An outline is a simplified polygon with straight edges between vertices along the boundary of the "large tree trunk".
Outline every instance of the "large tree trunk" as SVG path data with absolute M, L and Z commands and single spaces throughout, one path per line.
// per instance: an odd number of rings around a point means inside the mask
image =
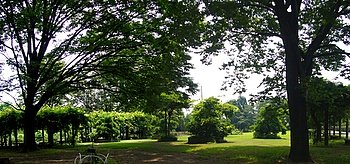
M 306 102 L 305 89 L 303 84 L 307 82 L 306 73 L 302 68 L 301 57 L 301 53 L 298 46 L 298 18 L 297 13 L 290 13 L 286 11 L 282 7 L 277 9 L 277 13 L 280 26 L 281 30 L 281 34 L 286 55 L 285 65 L 286 63 L 286 81 L 288 102 L 290 118 L 291 138 L 291 145 L 290 150 L 289 159 L 294 162 L 307 162 L 311 161 L 309 150 L 309 143 L 307 123 L 306 106 Z M 281 5 L 280 3 L 275 5 Z
M 292 86 L 289 86 L 288 96 L 290 113 L 290 117 L 291 137 L 291 145 L 289 157 L 292 161 L 299 162 L 301 162 L 310 161 L 309 148 L 309 142 L 308 135 L 307 122 L 306 111 L 305 100 L 300 92 L 297 88 L 301 86 L 296 85 Z
M 23 151 L 25 152 L 30 151 L 37 150 L 37 146 L 35 140 L 35 120 L 36 112 L 34 112 L 34 108 L 26 107 L 26 109 L 24 113 L 24 144 Z

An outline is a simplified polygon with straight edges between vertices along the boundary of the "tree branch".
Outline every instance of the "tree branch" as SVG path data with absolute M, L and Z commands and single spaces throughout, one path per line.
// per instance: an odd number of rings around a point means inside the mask
M 330 31 L 333 26 L 338 15 L 339 14 L 336 14 L 339 9 L 340 5 L 338 2 L 337 5 L 333 6 L 335 7 L 331 9 L 331 13 L 329 14 L 333 14 L 329 17 L 330 19 L 331 20 L 326 20 L 326 23 L 321 25 L 321 26 L 318 31 L 315 38 L 312 41 L 310 45 L 309 45 L 305 54 L 306 70 L 308 70 L 312 69 L 312 60 L 314 57 L 312 56 L 316 54 L 315 53 L 320 47 L 320 46 L 325 39 L 327 35 Z

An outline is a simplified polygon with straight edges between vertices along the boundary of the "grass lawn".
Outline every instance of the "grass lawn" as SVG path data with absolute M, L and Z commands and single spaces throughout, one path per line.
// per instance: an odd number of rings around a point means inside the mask
M 133 140 L 111 143 L 93 144 L 98 152 L 105 154 L 110 153 L 109 163 L 200 163 L 204 164 L 223 163 L 287 163 L 286 159 L 289 151 L 289 135 L 283 135 L 281 139 L 252 139 L 252 133 L 246 133 L 242 135 L 227 136 L 227 143 L 191 144 L 186 144 L 188 136 L 179 136 L 179 141 L 175 142 L 157 142 L 154 140 Z M 15 163 L 71 163 L 79 152 L 84 152 L 91 144 L 80 144 L 75 147 L 59 147 L 52 149 L 43 149 L 38 151 L 25 154 L 19 152 L 15 150 L 0 150 L 0 157 L 10 157 Z M 343 140 L 331 141 L 329 147 L 319 146 L 311 146 L 310 149 L 313 160 L 318 163 L 350 163 L 350 146 L 345 146 Z

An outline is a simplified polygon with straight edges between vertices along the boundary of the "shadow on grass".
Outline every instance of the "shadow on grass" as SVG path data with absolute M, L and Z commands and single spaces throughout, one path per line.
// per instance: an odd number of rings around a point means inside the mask
M 315 161 L 318 163 L 328 163 L 337 164 L 350 163 L 350 146 L 346 145 L 343 145 L 345 144 L 341 142 L 339 143 L 330 143 L 330 145 L 328 146 L 319 145 L 310 147 L 310 152 L 313 159 Z
M 173 142 L 141 141 L 143 142 L 126 142 L 106 143 L 93 146 L 101 151 L 118 152 L 120 158 L 122 158 L 120 154 L 129 156 L 130 158 L 121 160 L 135 160 L 131 158 L 143 158 L 144 162 L 165 162 L 168 160 L 176 161 L 178 163 L 227 163 L 276 163 L 283 162 L 289 151 L 289 146 L 242 146 L 228 145 L 236 143 L 235 141 L 230 141 L 226 143 L 193 144 L 187 144 L 183 141 Z M 177 158 L 172 155 L 176 154 Z
M 92 145 L 97 149 L 97 152 L 105 154 L 110 152 L 110 160 L 116 163 L 151 163 L 155 162 L 160 163 L 199 163 L 203 164 L 224 163 L 287 163 L 286 159 L 289 152 L 289 146 L 284 146 L 262 145 L 258 146 L 252 145 L 244 145 L 245 143 L 233 141 L 227 143 L 191 144 L 185 144 L 185 141 L 173 142 L 157 142 L 154 140 L 133 140 L 129 141 L 96 144 Z M 15 161 L 26 161 L 38 163 L 56 163 L 54 161 L 60 161 L 58 163 L 71 163 L 79 152 L 84 152 L 87 148 L 91 147 L 91 144 L 87 143 L 85 144 L 80 144 L 75 147 L 63 147 L 59 146 L 51 149 L 43 149 L 35 152 L 25 153 L 20 153 L 16 150 L 0 150 L 0 157 L 10 157 Z M 350 146 L 346 146 L 340 143 L 335 143 L 328 147 L 320 146 L 310 146 L 311 155 L 314 161 L 318 163 L 350 163 Z M 257 142 L 261 143 L 265 142 Z
M 128 151 L 133 154 L 137 153 L 144 158 L 152 162 L 152 160 L 145 156 L 154 156 L 153 160 L 164 159 L 164 153 L 167 156 L 171 156 L 172 154 L 183 155 L 187 156 L 186 158 L 176 159 L 172 158 L 172 160 L 176 160 L 181 163 L 188 163 L 189 159 L 188 155 L 189 156 L 193 156 L 195 158 L 189 161 L 197 161 L 193 163 L 201 162 L 208 163 L 212 162 L 219 163 L 279 163 L 284 162 L 285 158 L 288 154 L 289 150 L 289 146 L 226 146 L 230 143 L 236 143 L 231 141 L 232 142 L 225 143 L 193 144 L 186 144 L 183 142 L 142 142 L 142 144 L 138 143 L 119 143 L 105 144 L 96 146 L 96 148 L 103 150 L 107 150 L 111 151 L 125 149 L 123 150 Z

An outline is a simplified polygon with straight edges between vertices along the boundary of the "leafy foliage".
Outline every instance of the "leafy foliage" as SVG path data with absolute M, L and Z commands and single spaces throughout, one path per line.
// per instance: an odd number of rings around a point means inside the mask
M 24 113 L 18 110 L 16 110 L 10 107 L 8 107 L 2 110 L 1 111 L 1 119 L 0 119 L 2 122 L 6 122 L 7 126 L 16 127 L 21 127 L 20 124 L 21 121 L 23 116 L 22 116 L 23 114 Z
M 249 78 L 249 73 L 263 74 L 265 77 L 261 84 L 266 89 L 257 97 L 268 98 L 273 95 L 288 97 L 291 131 L 291 146 L 289 158 L 295 162 L 307 162 L 311 161 L 309 150 L 309 142 L 307 121 L 306 88 L 309 79 L 312 75 L 319 74 L 322 69 L 334 71 L 341 70 L 343 77 L 349 73 L 346 59 L 350 53 L 340 44 L 349 45 L 349 24 L 350 6 L 347 0 L 331 0 L 319 1 L 297 0 L 278 0 L 268 1 L 249 0 L 245 1 L 205 1 L 205 14 L 210 18 L 207 22 L 208 30 L 203 34 L 205 43 L 203 47 L 204 55 L 203 61 L 208 61 L 211 54 L 217 55 L 228 42 L 232 45 L 226 52 L 232 59 L 223 64 L 223 69 L 231 72 L 227 77 L 226 87 L 236 86 L 236 92 L 240 93 L 245 91 L 244 81 Z
M 239 111 L 237 107 L 230 104 L 220 102 L 219 99 L 212 97 L 204 100 L 197 104 L 194 108 L 191 114 L 191 120 L 188 128 L 191 133 L 199 138 L 203 138 L 206 142 L 211 141 L 216 141 L 218 142 L 223 141 L 224 137 L 230 134 L 234 130 L 234 126 L 230 122 L 227 116 L 225 116 L 225 112 L 234 112 Z
M 336 118 L 341 118 L 345 116 L 349 111 L 349 105 L 350 105 L 347 100 L 349 98 L 349 94 L 350 94 L 349 90 L 347 87 L 340 83 L 335 83 L 322 78 L 314 77 L 310 80 L 308 88 L 308 95 L 307 102 L 310 107 L 309 110 L 312 111 L 317 111 L 322 113 L 322 110 L 326 110 L 325 109 L 329 110 L 331 115 L 332 115 Z M 317 118 L 322 118 L 322 116 L 321 116 Z
M 285 112 L 286 110 L 284 104 L 284 107 L 276 103 L 270 102 L 269 102 L 265 104 L 259 109 L 259 113 L 257 119 L 257 120 L 254 126 L 254 138 L 267 138 L 272 139 L 279 138 L 278 133 L 282 132 L 282 134 L 286 134 L 287 128 L 284 120 L 286 116 Z
M 232 124 L 239 130 L 245 132 L 253 130 L 251 128 L 251 126 L 255 123 L 256 117 L 256 111 L 254 111 L 254 107 L 253 106 L 248 104 L 246 98 L 242 96 L 241 96 L 236 100 L 231 100 L 226 103 L 228 103 L 237 106 L 239 109 L 239 111 L 229 115 L 233 115 L 232 116 L 228 118 L 230 118 Z
M 204 35 L 204 41 L 208 41 L 207 47 L 203 47 L 205 51 L 204 61 L 210 61 L 210 57 L 212 53 L 225 52 L 230 55 L 232 60 L 223 64 L 223 69 L 228 70 L 232 73 L 227 76 L 227 86 L 233 86 L 238 87 L 236 91 L 241 92 L 245 91 L 244 79 L 249 78 L 249 73 L 263 74 L 265 77 L 262 83 L 266 90 L 261 93 L 267 97 L 269 92 L 275 92 L 280 95 L 284 95 L 286 85 L 284 72 L 286 71 L 284 59 L 285 55 L 284 48 L 286 43 L 283 28 L 284 28 L 283 21 L 287 21 L 291 24 L 291 19 L 285 19 L 289 17 L 299 16 L 294 20 L 299 24 L 288 27 L 299 34 L 298 49 L 301 53 L 300 57 L 304 59 L 306 66 L 311 63 L 312 67 L 303 67 L 309 72 L 314 72 L 311 74 L 319 74 L 322 69 L 333 71 L 347 69 L 345 59 L 349 53 L 339 44 L 334 44 L 339 41 L 345 45 L 349 45 L 349 6 L 346 1 L 342 0 L 338 1 L 303 1 L 283 3 L 275 1 L 263 1 L 250 0 L 246 1 L 214 2 L 207 1 L 205 14 L 212 18 L 207 22 L 209 30 Z M 230 43 L 231 47 L 225 47 L 225 42 Z M 291 13 L 284 16 L 279 12 Z M 287 12 L 288 6 L 291 10 Z M 217 51 L 221 49 L 225 50 Z
M 9 106 L 7 105 L 9 104 L 2 104 L 1 107 L 2 108 L 0 111 L 0 135 L 2 139 L 0 140 L 1 145 L 7 145 L 7 140 L 6 142 L 7 136 L 9 140 L 8 144 L 9 146 L 13 146 L 12 143 L 12 133 L 15 139 L 15 145 L 18 145 L 18 130 L 22 128 L 23 128 L 23 112 L 15 109 Z
M 124 113 L 112 112 L 96 111 L 88 114 L 89 120 L 89 127 L 93 129 L 90 134 L 92 138 L 96 139 L 101 137 L 107 140 L 129 139 L 131 138 L 145 138 L 154 135 L 157 131 L 157 126 L 159 129 L 159 123 L 156 117 L 151 115 L 140 112 Z
M 10 107 L 8 107 L 1 110 L 0 113 L 0 134 L 5 134 L 9 133 L 13 130 L 15 130 L 19 129 L 23 127 L 22 122 L 23 116 L 23 112 L 16 110 Z
M 78 108 L 76 108 L 69 106 L 58 106 L 52 107 L 46 106 L 40 110 L 36 119 L 37 121 L 37 127 L 40 129 L 46 129 L 48 133 L 48 141 L 51 146 L 55 144 L 54 143 L 53 137 L 54 133 L 64 130 L 68 130 L 71 129 L 72 131 L 72 136 L 70 142 L 73 146 L 75 144 L 76 140 L 77 132 L 80 126 L 87 123 L 87 119 L 82 110 Z
M 179 86 L 184 88 L 194 83 L 187 76 L 191 65 L 187 61 L 191 58 L 185 53 L 186 47 L 195 46 L 200 35 L 188 35 L 188 29 L 192 29 L 190 34 L 196 34 L 198 22 L 203 18 L 197 16 L 199 3 L 186 4 L 182 2 L 160 1 L 104 1 L 76 0 L 50 1 L 46 0 L 34 1 L 15 1 L 7 0 L 0 4 L 0 52 L 6 59 L 8 64 L 14 71 L 10 78 L 1 81 L 8 91 L 18 90 L 20 99 L 25 107 L 24 123 L 25 143 L 26 149 L 35 149 L 34 122 L 37 112 L 50 100 L 71 93 L 79 94 L 78 91 L 88 89 L 107 90 L 114 94 L 109 95 L 115 96 L 114 100 L 118 100 L 117 105 L 137 107 L 141 105 L 150 107 L 153 99 L 161 94 L 168 86 L 172 86 L 175 91 Z M 192 90 L 193 86 L 185 89 Z
M 326 128 L 324 128 L 325 133 L 328 129 L 329 122 L 335 122 L 344 118 L 348 117 L 349 113 L 349 104 L 347 100 L 350 98 L 350 91 L 348 87 L 344 86 L 340 83 L 334 83 L 323 78 L 313 77 L 310 81 L 308 85 L 308 93 L 307 102 L 309 110 L 310 127 L 315 128 L 315 135 L 312 136 L 314 144 L 321 141 L 322 126 Z M 325 135 L 325 144 L 328 145 L 328 136 Z
M 92 119 L 93 123 L 90 125 L 94 127 L 94 129 L 91 135 L 92 135 L 92 137 L 96 139 L 100 137 L 102 137 L 105 139 L 110 140 L 114 139 L 113 140 L 117 139 L 120 134 L 120 131 L 117 120 L 116 119 L 113 114 L 105 112 L 98 112 L 90 114 L 90 119 Z

